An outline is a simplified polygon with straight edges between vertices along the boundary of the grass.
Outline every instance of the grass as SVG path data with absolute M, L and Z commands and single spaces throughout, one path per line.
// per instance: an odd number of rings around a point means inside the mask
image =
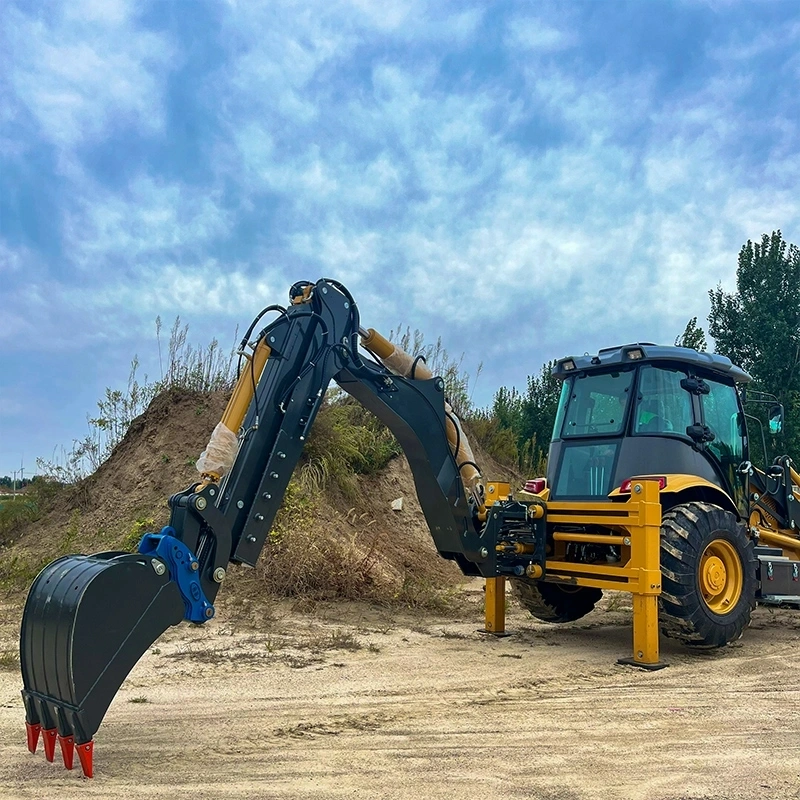
M 18 671 L 20 667 L 19 656 L 16 650 L 5 650 L 0 652 L 0 670 L 5 671 Z
M 129 699 L 128 703 L 139 704 L 144 704 L 150 702 L 146 696 L 141 695 Z

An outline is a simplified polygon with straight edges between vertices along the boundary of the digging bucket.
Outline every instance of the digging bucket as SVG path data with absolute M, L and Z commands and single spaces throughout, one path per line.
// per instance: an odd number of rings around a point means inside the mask
M 183 620 L 184 604 L 179 590 L 159 561 L 139 554 L 111 552 L 89 556 L 75 555 L 63 557 L 46 566 L 33 583 L 26 602 L 21 627 L 20 652 L 28 746 L 34 753 L 41 734 L 47 759 L 52 761 L 58 739 L 66 768 L 72 768 L 73 752 L 77 751 L 85 775 L 92 777 L 92 739 L 123 680 L 152 643 L 168 628 Z

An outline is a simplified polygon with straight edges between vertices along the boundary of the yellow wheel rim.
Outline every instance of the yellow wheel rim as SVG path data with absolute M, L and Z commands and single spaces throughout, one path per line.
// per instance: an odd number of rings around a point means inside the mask
M 700 559 L 699 576 L 700 590 L 707 606 L 713 612 L 721 615 L 732 611 L 741 596 L 743 585 L 743 568 L 735 547 L 728 540 L 716 539 L 706 547 Z

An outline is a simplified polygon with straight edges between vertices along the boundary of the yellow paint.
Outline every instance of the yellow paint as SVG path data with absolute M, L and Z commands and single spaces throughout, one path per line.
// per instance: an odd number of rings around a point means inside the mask
M 381 359 L 388 358 L 394 353 L 395 349 L 394 345 L 379 333 L 370 327 L 367 332 L 367 336 L 361 336 L 361 344 L 368 350 Z
M 505 577 L 501 576 L 494 578 L 487 578 L 485 584 L 485 631 L 491 633 L 501 633 L 505 632 Z
M 257 345 L 253 354 L 247 356 L 247 362 L 241 372 L 221 420 L 224 425 L 234 433 L 238 433 L 254 395 L 254 384 L 257 385 L 271 351 L 270 347 L 261 339 Z
M 657 597 L 661 592 L 660 546 L 661 507 L 658 481 L 642 479 L 634 481 L 628 500 L 623 503 L 594 502 L 590 503 L 553 502 L 548 504 L 547 513 L 548 523 L 556 528 L 554 535 L 556 547 L 563 548 L 567 542 L 612 544 L 620 546 L 622 555 L 619 563 L 588 564 L 552 558 L 546 562 L 547 576 L 577 585 L 633 593 L 633 660 L 644 665 L 659 664 L 658 619 Z M 573 525 L 595 525 L 610 533 L 575 533 L 559 528 Z
M 495 481 L 487 483 L 485 487 L 486 505 L 490 506 L 492 503 L 508 499 L 511 492 L 511 487 L 509 483 L 505 482 L 499 482 Z

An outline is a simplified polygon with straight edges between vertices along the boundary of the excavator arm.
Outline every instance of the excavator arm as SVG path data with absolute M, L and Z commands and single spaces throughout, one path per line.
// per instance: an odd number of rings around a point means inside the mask
M 486 509 L 481 477 L 460 424 L 445 400 L 444 382 L 374 331 L 361 329 L 357 306 L 347 289 L 332 279 L 293 285 L 288 308 L 269 307 L 279 315 L 249 342 L 258 317 L 241 343 L 242 369 L 226 410 L 198 464 L 199 481 L 170 498 L 171 521 L 161 532 L 145 534 L 137 552 L 66 556 L 47 566 L 34 581 L 26 603 L 21 630 L 21 662 L 28 745 L 34 753 L 41 734 L 47 759 L 52 761 L 57 740 L 68 769 L 77 750 L 85 775 L 92 776 L 93 737 L 118 689 L 139 658 L 166 629 L 185 620 L 201 624 L 215 616 L 214 602 L 230 563 L 255 566 L 331 379 L 385 423 L 400 443 L 410 465 L 421 506 L 439 555 L 455 561 L 466 576 L 542 575 L 545 563 L 544 505 L 538 501 L 503 500 Z M 358 340 L 376 359 L 361 356 Z

